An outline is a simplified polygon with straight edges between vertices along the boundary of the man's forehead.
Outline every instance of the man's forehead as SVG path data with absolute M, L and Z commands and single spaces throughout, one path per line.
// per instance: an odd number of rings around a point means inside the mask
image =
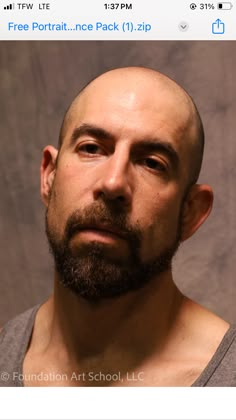
M 191 127 L 193 116 L 192 108 L 186 94 L 173 82 L 158 80 L 152 77 L 143 77 L 143 74 L 130 77 L 130 73 L 126 78 L 111 74 L 107 77 L 97 79 L 87 87 L 79 97 L 77 97 L 72 106 L 70 112 L 71 128 L 82 123 L 102 124 L 106 124 L 109 129 L 109 123 L 116 122 L 117 128 L 124 128 L 125 124 L 132 129 L 132 126 L 136 131 L 139 129 L 148 130 L 156 129 L 160 127 L 182 137 L 182 134 Z

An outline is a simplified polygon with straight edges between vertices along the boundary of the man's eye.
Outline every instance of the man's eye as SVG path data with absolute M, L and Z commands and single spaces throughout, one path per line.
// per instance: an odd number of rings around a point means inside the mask
M 146 158 L 145 160 L 144 158 L 144 163 L 148 168 L 159 171 L 165 172 L 166 170 L 166 169 L 165 165 L 160 162 L 160 161 L 150 158 Z
M 100 154 L 101 152 L 101 148 L 97 145 L 93 143 L 86 143 L 88 144 L 83 144 L 78 146 L 77 150 L 78 152 L 82 152 L 88 154 Z

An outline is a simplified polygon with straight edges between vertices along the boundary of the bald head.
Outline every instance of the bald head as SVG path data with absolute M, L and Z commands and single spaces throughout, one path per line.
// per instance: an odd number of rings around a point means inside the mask
M 151 108 L 156 98 L 160 103 L 160 98 L 164 98 L 167 105 L 169 119 L 175 123 L 177 135 L 181 138 L 188 155 L 188 163 L 187 187 L 197 182 L 201 167 L 204 147 L 204 132 L 202 122 L 196 106 L 194 102 L 187 92 L 174 81 L 168 77 L 161 73 L 151 69 L 139 67 L 128 67 L 111 70 L 90 81 L 79 93 L 75 98 L 67 110 L 64 117 L 60 132 L 59 141 L 59 149 L 60 149 L 67 134 L 69 128 L 78 117 L 79 113 L 83 112 L 83 108 L 89 106 L 91 98 L 96 98 L 106 97 L 111 94 L 117 98 L 117 103 L 126 103 L 128 108 L 132 106 L 138 98 L 142 99 L 147 94 Z M 144 110 L 149 106 L 147 101 L 142 105 Z M 97 106 L 102 106 L 99 98 Z M 158 112 L 156 117 L 157 123 L 159 117 Z M 110 108 L 110 114 L 114 110 Z

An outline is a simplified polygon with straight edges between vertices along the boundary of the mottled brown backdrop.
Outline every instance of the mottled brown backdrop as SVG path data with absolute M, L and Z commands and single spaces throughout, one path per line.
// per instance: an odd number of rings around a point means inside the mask
M 195 99 L 203 118 L 206 134 L 206 148 L 201 180 L 211 184 L 215 192 L 214 210 L 205 225 L 189 240 L 182 247 L 176 259 L 174 271 L 176 282 L 184 293 L 231 322 L 236 322 L 236 291 L 235 276 L 236 250 L 236 190 L 235 186 L 236 164 L 236 90 L 234 77 L 236 65 L 236 42 L 79 42 L 0 42 L 0 221 L 0 259 L 1 275 L 0 298 L 0 324 L 29 307 L 44 300 L 52 290 L 52 264 L 44 234 L 44 210 L 39 193 L 39 168 L 43 146 L 50 143 L 56 145 L 62 116 L 68 104 L 82 86 L 98 74 L 111 68 L 133 65 L 151 66 L 165 73 L 184 86 Z

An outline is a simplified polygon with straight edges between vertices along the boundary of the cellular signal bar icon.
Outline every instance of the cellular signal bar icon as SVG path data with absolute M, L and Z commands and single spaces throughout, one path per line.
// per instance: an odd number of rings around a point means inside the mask
M 13 10 L 14 8 L 14 3 L 12 4 L 10 4 L 6 6 L 4 6 L 4 10 Z

